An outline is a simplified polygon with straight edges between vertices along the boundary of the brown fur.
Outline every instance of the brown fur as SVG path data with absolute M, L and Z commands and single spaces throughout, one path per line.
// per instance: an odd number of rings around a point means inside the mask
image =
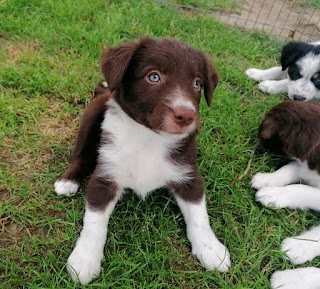
M 96 176 L 100 166 L 96 167 L 97 161 L 98 148 L 101 141 L 110 142 L 109 136 L 105 134 L 101 137 L 101 125 L 105 111 L 109 107 L 105 104 L 110 98 L 114 98 L 124 111 L 134 120 L 155 131 L 165 131 L 169 128 L 164 127 L 164 117 L 174 119 L 174 125 L 184 127 L 194 120 L 198 125 L 199 117 L 199 107 L 201 91 L 193 89 L 190 80 L 199 78 L 203 87 L 205 98 L 208 105 L 212 102 L 212 95 L 218 83 L 218 74 L 211 62 L 203 53 L 178 40 L 166 39 L 153 39 L 145 37 L 138 42 L 127 42 L 119 46 L 103 51 L 101 59 L 101 70 L 107 81 L 109 89 L 98 85 L 95 91 L 96 95 L 85 111 L 79 130 L 73 153 L 71 164 L 62 178 L 81 182 L 83 178 L 95 170 L 91 177 L 86 191 L 88 204 L 93 208 L 102 209 L 114 198 L 117 186 L 114 182 L 107 182 Z M 193 180 L 185 184 L 173 183 L 167 184 L 174 192 L 187 201 L 197 202 L 203 197 L 203 180 L 197 169 L 196 163 L 197 147 L 195 139 L 197 129 L 186 138 L 182 141 L 178 149 L 171 152 L 170 159 L 174 162 L 188 165 L 193 167 Z M 187 112 L 182 108 L 178 108 L 176 112 L 167 104 L 170 99 L 166 99 L 178 85 L 185 98 L 192 102 L 197 112 Z M 152 70 L 161 71 L 161 85 L 151 84 L 146 81 L 146 72 Z
M 168 95 L 173 88 L 179 83 L 184 93 L 194 104 L 198 109 L 199 105 L 200 91 L 196 98 L 191 87 L 187 87 L 188 83 L 185 79 L 203 76 L 204 95 L 209 106 L 211 102 L 213 93 L 218 83 L 218 74 L 212 65 L 209 59 L 199 51 L 179 41 L 170 39 L 160 39 L 156 40 L 146 37 L 141 39 L 138 43 L 128 42 L 116 47 L 103 52 L 101 62 L 101 68 L 104 75 L 115 98 L 125 112 L 136 121 L 152 129 L 161 129 L 161 120 L 168 107 L 164 105 L 156 105 L 160 99 L 159 94 Z M 165 86 L 156 88 L 145 84 L 144 75 L 147 70 L 160 67 L 165 75 L 175 75 L 174 79 L 167 79 L 164 75 Z
M 284 102 L 275 106 L 267 113 L 262 122 L 259 129 L 259 136 L 264 146 L 274 152 L 278 153 L 280 152 L 291 158 L 296 158 L 302 161 L 307 161 L 309 168 L 313 170 L 317 170 L 320 174 L 320 104 L 311 102 Z
M 85 177 L 92 173 L 96 165 L 98 149 L 100 141 L 101 129 L 101 123 L 102 123 L 105 111 L 105 103 L 110 98 L 110 94 L 108 92 L 98 95 L 94 98 L 92 100 L 84 112 L 73 151 L 71 164 L 69 165 L 68 169 L 61 178 L 66 179 L 73 180 L 80 183 Z M 101 89 L 100 84 L 98 87 Z

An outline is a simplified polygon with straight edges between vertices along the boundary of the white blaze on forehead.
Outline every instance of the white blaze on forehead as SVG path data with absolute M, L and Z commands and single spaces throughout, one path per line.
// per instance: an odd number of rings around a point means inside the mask
M 310 53 L 303 57 L 298 61 L 297 62 L 298 67 L 299 66 L 301 75 L 306 77 L 310 77 L 314 74 L 318 72 L 320 69 L 320 55 L 315 55 L 314 53 L 310 52 Z
M 173 94 L 173 96 L 171 100 L 170 101 L 170 107 L 174 109 L 177 107 L 182 106 L 186 107 L 196 112 L 196 108 L 194 104 L 187 98 L 184 95 L 180 88 L 178 88 Z

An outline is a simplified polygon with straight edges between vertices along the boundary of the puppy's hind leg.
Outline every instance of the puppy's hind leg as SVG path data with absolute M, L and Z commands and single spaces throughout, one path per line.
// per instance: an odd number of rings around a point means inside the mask
M 283 71 L 282 68 L 283 67 L 271 67 L 273 68 L 262 70 L 263 69 L 250 68 L 245 71 L 245 74 L 251 79 L 259 81 L 272 80 L 279 80 L 286 79 L 287 77 L 287 71 Z
M 62 195 L 69 196 L 76 193 L 82 180 L 91 173 L 92 173 L 96 165 L 101 132 L 101 126 L 106 108 L 105 104 L 109 97 L 108 93 L 98 95 L 94 98 L 92 100 L 84 112 L 84 113 L 73 150 L 71 162 L 66 172 L 54 183 L 55 190 L 58 195 Z
M 231 265 L 230 256 L 227 249 L 217 238 L 211 228 L 205 201 L 205 196 L 203 192 L 203 184 L 202 177 L 199 175 L 188 184 L 175 184 L 171 187 L 175 194 L 179 206 L 184 217 L 187 228 L 187 235 L 192 247 L 192 252 L 206 269 L 211 270 L 215 268 L 221 272 L 227 272 Z

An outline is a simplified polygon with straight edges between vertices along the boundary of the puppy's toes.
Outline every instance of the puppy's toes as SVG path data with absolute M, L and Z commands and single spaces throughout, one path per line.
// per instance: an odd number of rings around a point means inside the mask
M 319 288 L 320 276 L 320 269 L 312 267 L 302 268 L 280 271 L 276 271 L 271 277 L 270 281 L 272 289 L 314 289 Z
M 258 190 L 264 187 L 274 186 L 273 185 L 274 179 L 270 174 L 266 173 L 256 173 L 253 177 L 251 181 L 251 187 Z
M 69 257 L 67 263 L 67 268 L 68 272 L 71 277 L 75 282 L 79 282 L 83 285 L 90 283 L 93 279 L 99 275 L 101 270 L 101 257 L 95 252 L 91 252 L 84 250 L 80 249 L 76 247 L 72 253 Z
M 303 264 L 308 261 L 310 261 L 316 257 L 319 253 L 319 242 L 318 240 L 314 240 L 301 237 L 297 236 L 299 237 L 290 238 L 286 238 L 282 243 L 281 247 L 282 251 L 286 253 L 288 259 L 294 264 Z
M 248 78 L 259 81 L 259 80 L 263 80 L 262 73 L 262 71 L 260 69 L 250 68 L 246 70 L 245 73 L 248 77 Z
M 274 208 L 282 208 L 286 206 L 283 203 L 281 191 L 281 187 L 265 187 L 259 190 L 258 190 L 255 196 L 257 202 L 259 202 L 263 205 L 267 207 Z
M 230 255 L 227 249 L 223 244 L 214 242 L 216 243 L 208 244 L 200 244 L 194 248 L 192 253 L 197 256 L 198 260 L 201 262 L 202 266 L 206 268 L 207 270 L 211 270 L 216 269 L 221 272 L 227 272 L 231 266 Z
M 268 94 L 275 94 L 280 93 L 276 84 L 277 81 L 271 80 L 266 80 L 262 82 L 258 85 L 258 86 L 261 91 Z
M 294 270 L 287 270 L 283 271 L 276 271 L 271 277 L 270 281 L 272 289 L 295 289 L 301 288 L 296 286 L 299 284 L 295 284 L 294 281 L 295 278 L 294 273 L 295 275 Z
M 58 179 L 54 184 L 55 192 L 59 195 L 70 196 L 74 194 L 78 191 L 79 185 L 79 183 L 75 181 L 61 178 L 63 179 Z

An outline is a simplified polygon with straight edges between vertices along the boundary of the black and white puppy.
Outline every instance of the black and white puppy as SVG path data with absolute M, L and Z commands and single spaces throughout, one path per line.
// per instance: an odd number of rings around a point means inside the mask
M 274 67 L 264 70 L 253 68 L 246 70 L 245 73 L 249 78 L 259 81 L 263 81 L 259 85 L 260 90 L 269 94 L 280 94 L 287 93 L 289 98 L 293 100 L 303 101 L 318 100 L 320 99 L 320 41 L 315 43 L 295 42 L 291 42 L 285 45 L 282 50 L 280 62 L 281 62 L 281 67 Z
M 109 87 L 97 86 L 96 96 L 85 110 L 76 141 L 70 166 L 65 173 L 55 184 L 56 194 L 68 196 L 77 192 L 80 183 L 87 175 L 92 174 L 86 189 L 86 205 L 82 231 L 74 249 L 67 261 L 68 270 L 73 280 L 86 284 L 100 273 L 109 218 L 115 206 L 126 188 L 133 189 L 140 197 L 145 198 L 149 192 L 162 187 L 167 187 L 172 191 L 183 214 L 187 228 L 187 234 L 192 246 L 192 252 L 207 269 L 217 269 L 225 273 L 231 265 L 228 251 L 224 245 L 220 243 L 211 229 L 206 207 L 203 179 L 198 171 L 196 161 L 197 152 L 196 135 L 198 130 L 200 97 L 203 89 L 207 105 L 211 103 L 213 93 L 218 83 L 218 75 L 210 60 L 201 52 L 180 41 L 171 39 L 153 39 L 145 37 L 138 42 L 128 42 L 103 52 L 101 63 L 102 71 Z
M 258 190 L 256 194 L 256 200 L 265 206 L 275 208 L 284 208 L 320 211 L 320 103 L 312 102 L 284 102 L 271 109 L 266 115 L 260 126 L 259 136 L 265 147 L 277 153 L 281 152 L 292 159 L 293 161 L 272 173 L 257 173 L 253 178 L 251 183 L 252 187 Z M 320 225 L 298 236 L 285 239 L 282 243 L 282 250 L 293 264 L 302 264 L 320 255 Z M 320 268 L 309 267 L 275 272 L 271 278 L 271 285 L 273 289 L 279 288 L 284 289 L 313 289 L 320 288 Z M 295 184 L 301 181 L 305 184 Z

